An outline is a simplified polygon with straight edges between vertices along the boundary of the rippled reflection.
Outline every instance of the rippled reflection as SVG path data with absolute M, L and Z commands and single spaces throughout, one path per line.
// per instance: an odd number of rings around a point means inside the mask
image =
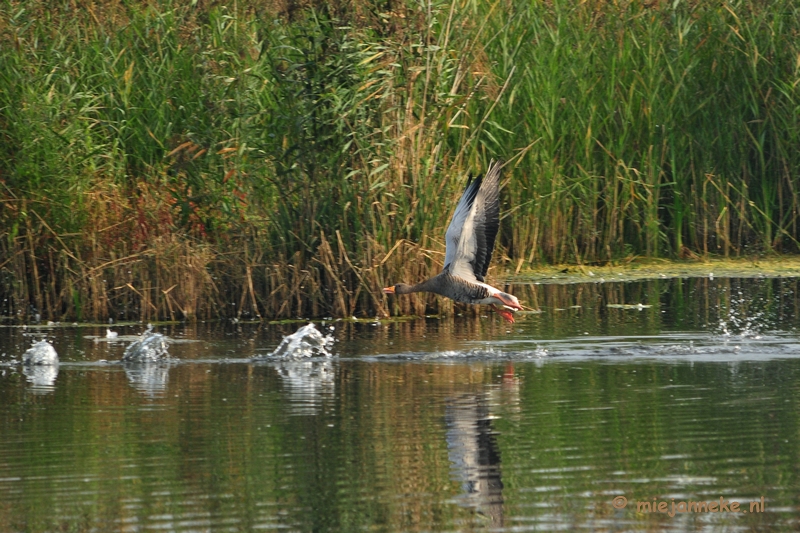
M 460 503 L 474 508 L 478 512 L 487 516 L 494 527 L 503 527 L 503 486 L 500 466 L 501 458 L 486 399 L 480 395 L 467 394 L 447 400 L 445 415 L 447 430 L 447 445 L 454 478 L 460 483 L 464 493 Z
M 118 342 L 109 342 L 104 327 L 47 329 L 61 360 L 56 374 L 36 375 L 18 360 L 32 340 L 21 328 L 2 329 L 0 348 L 0 531 L 320 531 L 789 531 L 798 529 L 800 402 L 800 297 L 797 280 L 725 280 L 713 279 L 527 288 L 518 292 L 537 303 L 539 314 L 521 314 L 512 328 L 493 315 L 404 321 L 334 322 L 314 327 L 335 327 L 335 356 L 298 360 L 251 360 L 271 351 L 305 324 L 181 324 L 162 327 L 170 339 L 171 365 L 119 365 L 128 337 L 142 326 L 120 324 Z M 701 500 L 758 501 L 764 496 L 765 512 L 666 515 L 636 511 L 637 500 Z M 626 509 L 611 506 L 616 496 L 628 498 Z
M 321 406 L 324 399 L 332 397 L 335 390 L 335 363 L 327 358 L 322 359 L 289 361 L 280 362 L 274 365 L 283 383 L 288 396 L 290 413 L 297 415 L 304 415 L 315 414 Z
M 55 391 L 55 385 L 59 372 L 59 364 L 57 363 L 46 365 L 23 365 L 22 371 L 28 382 L 32 385 L 31 390 L 37 393 L 46 394 Z
M 170 365 L 167 363 L 153 362 L 124 362 L 123 365 L 126 376 L 130 384 L 138 391 L 152 397 L 163 395 L 167 388 L 169 377 L 169 373 Z

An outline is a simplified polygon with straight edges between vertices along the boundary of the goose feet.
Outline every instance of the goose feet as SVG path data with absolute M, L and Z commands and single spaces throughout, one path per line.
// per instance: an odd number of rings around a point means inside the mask
M 505 321 L 513 324 L 515 321 L 512 311 L 506 308 L 499 308 L 493 304 L 491 304 L 492 309 L 504 319 Z

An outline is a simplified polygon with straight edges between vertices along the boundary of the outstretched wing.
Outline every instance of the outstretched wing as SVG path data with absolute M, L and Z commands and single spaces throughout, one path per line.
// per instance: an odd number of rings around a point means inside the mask
M 499 181 L 503 160 L 491 163 L 484 178 L 477 177 L 468 184 L 456 208 L 446 234 L 445 270 L 449 268 L 451 273 L 465 279 L 483 282 L 490 262 L 499 225 Z

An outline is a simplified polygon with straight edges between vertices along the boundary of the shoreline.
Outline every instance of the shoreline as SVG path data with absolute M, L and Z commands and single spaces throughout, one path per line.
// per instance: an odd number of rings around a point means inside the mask
M 512 285 L 533 283 L 540 284 L 566 284 L 596 282 L 622 282 L 655 279 L 686 278 L 690 277 L 727 278 L 767 278 L 800 277 L 800 255 L 783 255 L 757 258 L 711 258 L 703 260 L 679 260 L 644 258 L 636 258 L 631 261 L 622 261 L 616 264 L 598 266 L 594 265 L 548 265 L 505 276 L 498 276 L 504 283 Z

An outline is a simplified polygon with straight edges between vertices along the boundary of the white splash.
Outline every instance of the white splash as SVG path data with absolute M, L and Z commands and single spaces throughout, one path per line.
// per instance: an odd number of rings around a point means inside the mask
M 762 338 L 761 332 L 767 326 L 764 312 L 752 309 L 750 305 L 752 302 L 746 298 L 742 291 L 738 291 L 738 295 L 732 295 L 730 299 L 730 305 L 727 311 L 727 316 L 724 315 L 719 318 L 719 333 L 726 339 L 732 338 L 751 339 L 758 340 Z
M 334 342 L 334 338 L 330 335 L 324 335 L 319 331 L 315 327 L 312 323 L 310 323 L 298 329 L 294 334 L 284 337 L 280 344 L 268 357 L 286 359 L 297 359 L 306 358 L 318 355 L 327 357 L 331 357 L 332 353 L 329 351 Z
M 154 333 L 152 324 L 148 324 L 148 328 L 137 341 L 135 341 L 128 346 L 123 354 L 122 361 L 129 362 L 154 362 L 169 358 L 168 349 L 169 339 L 165 336 L 159 333 Z
M 53 346 L 47 340 L 43 340 L 36 343 L 23 354 L 23 364 L 28 365 L 58 365 L 58 356 Z

